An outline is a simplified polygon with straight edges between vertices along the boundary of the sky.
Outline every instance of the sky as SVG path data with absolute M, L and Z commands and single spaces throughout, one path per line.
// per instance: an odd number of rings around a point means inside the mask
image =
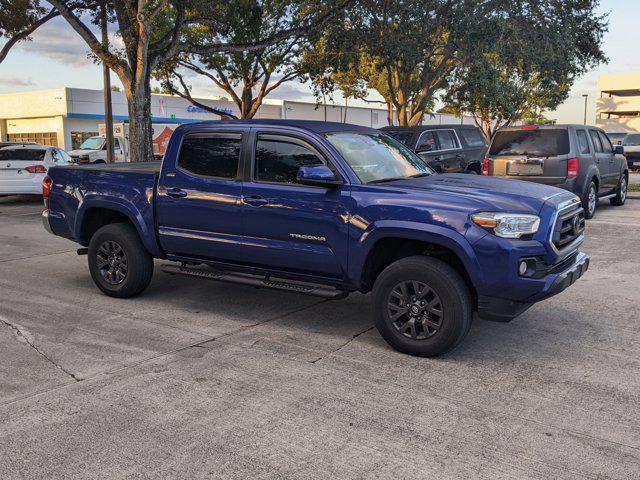
M 13 49 L 0 65 L 0 93 L 6 93 L 67 86 L 81 88 L 100 89 L 102 85 L 101 67 L 89 57 L 87 47 L 77 34 L 61 19 L 56 19 L 37 30 L 31 41 L 22 43 Z M 600 13 L 609 13 L 609 31 L 604 35 L 603 49 L 609 60 L 608 64 L 601 65 L 585 74 L 575 82 L 569 97 L 556 111 L 547 113 L 547 117 L 562 123 L 583 123 L 584 94 L 588 94 L 588 121 L 595 124 L 595 102 L 598 76 L 603 74 L 640 73 L 640 29 L 637 24 L 640 19 L 640 0 L 601 0 Z M 272 93 L 268 98 L 315 101 L 310 86 L 298 81 L 293 81 L 284 84 Z M 191 81 L 194 95 L 207 97 L 225 95 L 222 91 L 216 89 L 205 79 L 195 76 Z M 112 74 L 112 83 L 118 85 L 118 77 Z M 341 103 L 340 94 L 335 94 L 334 102 Z M 372 92 L 371 99 L 381 98 Z

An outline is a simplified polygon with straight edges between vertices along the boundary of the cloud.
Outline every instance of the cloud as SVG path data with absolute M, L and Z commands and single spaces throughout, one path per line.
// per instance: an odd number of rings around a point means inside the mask
M 26 87 L 33 86 L 36 84 L 29 78 L 22 78 L 10 75 L 0 76 L 0 84 L 5 85 L 9 87 Z
M 49 22 L 37 30 L 31 37 L 30 41 L 19 43 L 15 48 L 20 51 L 46 57 L 71 67 L 80 68 L 95 64 L 94 60 L 90 55 L 90 50 L 85 42 L 71 27 L 65 20 L 59 18 Z M 122 39 L 112 31 L 109 36 L 112 50 L 122 49 L 123 45 Z M 99 31 L 92 32 L 99 38 Z

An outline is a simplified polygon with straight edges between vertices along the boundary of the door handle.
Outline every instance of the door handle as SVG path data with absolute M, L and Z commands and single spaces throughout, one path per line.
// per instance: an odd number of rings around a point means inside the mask
M 252 206 L 257 206 L 266 205 L 268 202 L 268 200 L 260 196 L 256 195 L 254 196 L 248 197 L 244 197 L 243 199 L 244 203 L 245 203 Z
M 166 193 L 169 196 L 175 198 L 182 198 L 187 196 L 188 194 L 187 192 L 178 188 L 172 188 L 174 189 L 167 190 Z

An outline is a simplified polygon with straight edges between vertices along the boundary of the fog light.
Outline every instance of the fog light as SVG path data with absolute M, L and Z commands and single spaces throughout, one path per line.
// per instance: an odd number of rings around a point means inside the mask
M 519 267 L 519 272 L 521 276 L 524 276 L 526 274 L 528 267 L 527 262 L 525 261 L 521 261 Z

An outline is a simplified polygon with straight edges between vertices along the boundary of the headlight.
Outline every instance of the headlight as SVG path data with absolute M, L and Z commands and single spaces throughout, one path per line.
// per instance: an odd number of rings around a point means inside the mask
M 537 215 L 520 214 L 498 213 L 478 213 L 471 216 L 472 221 L 476 224 L 502 238 L 519 238 L 524 235 L 530 235 L 537 232 L 540 224 L 540 219 Z

